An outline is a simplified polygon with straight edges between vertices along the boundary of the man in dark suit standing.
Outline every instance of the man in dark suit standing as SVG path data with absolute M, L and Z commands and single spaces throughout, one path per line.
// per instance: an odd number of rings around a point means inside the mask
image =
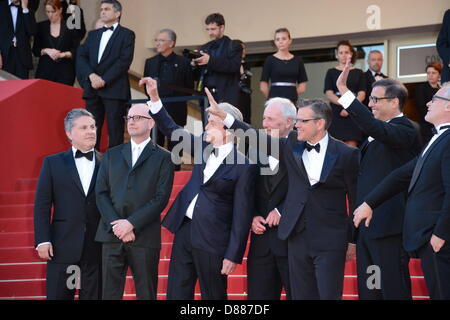
M 173 165 L 170 159 L 170 153 L 160 148 L 151 141 L 150 133 L 155 121 L 149 117 L 148 105 L 140 104 L 134 106 L 128 111 L 127 122 L 127 127 L 132 141 L 108 150 L 104 157 L 99 173 L 96 186 L 97 204 L 102 217 L 97 233 L 96 240 L 103 243 L 103 299 L 122 299 L 128 266 L 130 266 L 133 274 L 138 299 L 156 299 L 157 295 L 158 265 L 161 245 L 160 222 L 160 216 L 168 202 L 172 187 L 173 179 Z
M 199 66 L 196 71 L 199 75 L 199 91 L 206 87 L 211 91 L 218 102 L 226 102 L 234 105 L 238 105 L 240 97 L 240 88 L 239 84 L 240 78 L 240 71 L 242 55 L 242 47 L 240 43 L 236 41 L 232 41 L 229 37 L 224 35 L 225 25 L 224 17 L 219 13 L 212 13 L 205 19 L 206 29 L 211 41 L 201 47 L 200 52 L 202 56 L 194 60 L 195 65 Z
M 427 105 L 429 110 L 424 119 L 433 124 L 435 133 L 420 155 L 403 166 L 395 170 L 380 183 L 370 194 L 365 197 L 365 201 L 354 213 L 354 223 L 357 228 L 363 219 L 367 228 L 377 213 L 373 216 L 374 209 L 378 207 L 397 194 L 406 191 L 408 192 L 403 227 L 403 246 L 413 257 L 421 259 L 421 263 L 426 283 L 431 299 L 450 299 L 450 158 L 450 85 L 448 84 L 441 88 Z
M 331 123 L 332 112 L 330 106 L 321 99 L 299 101 L 297 117 L 296 131 L 291 132 L 287 138 L 278 139 L 279 154 L 272 147 L 274 138 L 267 136 L 261 140 L 267 145 L 268 154 L 277 158 L 286 165 L 288 176 L 288 190 L 284 201 L 277 210 L 282 214 L 278 230 L 279 238 L 288 242 L 289 279 L 292 299 L 341 299 L 343 291 L 344 268 L 347 252 L 347 259 L 353 258 L 355 249 L 352 232 L 351 219 L 347 213 L 347 196 L 350 209 L 353 209 L 356 193 L 356 182 L 359 169 L 359 150 L 348 146 L 328 135 L 327 130 Z M 229 129 L 255 130 L 248 125 L 233 118 L 211 104 L 207 111 L 218 116 Z
M 101 298 L 101 245 L 93 241 L 100 217 L 96 204 L 94 189 L 98 170 L 100 163 L 100 154 L 94 151 L 94 146 L 96 142 L 96 130 L 94 116 L 84 109 L 74 109 L 68 113 L 64 121 L 66 133 L 73 147 L 65 152 L 49 156 L 44 159 L 37 186 L 34 211 L 35 244 L 40 258 L 47 261 L 47 273 L 46 292 L 48 300 L 73 300 L 76 287 L 80 289 L 78 298 L 93 300 Z M 81 278 L 81 285 L 73 286 L 73 282 L 69 277 L 73 276 Z M 54 209 L 52 217 L 52 206 Z
M 337 82 L 337 87 L 341 94 L 340 103 L 347 111 L 352 119 L 369 138 L 361 146 L 361 167 L 357 187 L 357 198 L 356 205 L 363 203 L 366 196 L 390 173 L 416 157 L 421 148 L 418 132 L 402 112 L 408 93 L 407 89 L 400 82 L 390 79 L 379 80 L 374 83 L 369 100 L 369 106 L 372 111 L 372 115 L 364 105 L 357 101 L 346 85 L 350 64 L 347 63 Z M 375 210 L 375 215 L 370 228 L 360 225 L 357 235 L 357 252 L 358 288 L 359 299 L 365 300 L 402 299 L 411 299 L 411 287 L 408 263 L 409 259 L 402 245 L 402 231 L 406 197 L 405 191 L 387 201 Z M 380 288 L 369 288 L 367 282 L 372 275 L 369 268 L 374 265 L 380 267 L 381 277 Z
M 175 86 L 181 88 L 192 90 L 194 85 L 192 70 L 189 60 L 174 53 L 174 49 L 176 42 L 176 33 L 170 29 L 161 29 L 155 39 L 156 51 L 159 53 L 155 56 L 146 60 L 144 72 L 144 77 L 151 77 L 158 80 L 159 84 L 158 90 L 162 98 L 190 95 L 187 93 L 170 88 L 164 85 Z M 165 107 L 170 116 L 178 125 L 183 127 L 186 125 L 187 113 L 187 101 L 182 101 L 178 102 L 169 102 L 165 103 Z M 165 137 L 160 130 L 158 136 L 158 145 L 164 146 Z M 171 151 L 174 145 L 169 138 L 168 149 Z
M 368 66 L 368 70 L 363 74 L 366 78 L 366 83 L 367 85 L 365 101 L 364 99 L 363 104 L 367 107 L 369 104 L 369 97 L 372 91 L 372 86 L 376 81 L 389 78 L 381 72 L 382 67 L 383 63 L 383 55 L 381 51 L 377 50 L 373 50 L 369 52 L 367 60 Z
M 194 166 L 191 178 L 175 200 L 163 221 L 163 226 L 175 234 L 169 271 L 167 299 L 190 300 L 194 299 L 194 291 L 197 278 L 199 279 L 202 299 L 209 300 L 227 300 L 227 278 L 242 261 L 248 238 L 253 212 L 254 180 L 256 176 L 256 165 L 250 164 L 247 158 L 238 152 L 233 142 L 234 136 L 224 128 L 221 120 L 214 116 L 209 116 L 205 134 L 198 136 L 191 135 L 172 120 L 163 107 L 158 94 L 156 81 L 151 78 L 143 78 L 140 83 L 146 85 L 151 101 L 148 102 L 152 116 L 166 136 L 171 137 L 173 132 L 183 134 L 183 143 L 194 158 Z M 242 115 L 238 109 L 228 104 L 221 104 L 221 106 L 242 120 Z
M 439 54 L 443 62 L 443 68 L 441 76 L 441 83 L 443 84 L 448 81 L 450 81 L 450 9 L 445 12 L 443 20 L 439 34 L 436 43 L 436 47 Z
M 247 262 L 247 284 L 249 300 L 279 300 L 283 286 L 285 289 L 287 299 L 290 299 L 288 262 L 287 255 L 287 242 L 277 238 L 280 216 L 277 207 L 281 205 L 287 193 L 288 177 L 285 165 L 272 156 L 260 154 L 260 166 L 270 170 L 270 174 L 263 172 L 259 174 L 256 183 L 255 205 L 256 209 L 252 224 L 252 229 L 249 252 Z M 262 124 L 267 134 L 273 137 L 287 137 L 294 127 L 297 111 L 294 105 L 289 99 L 279 98 L 272 98 L 266 102 Z
M 0 2 L 0 68 L 22 79 L 28 79 L 29 75 L 29 70 L 33 68 L 32 61 L 30 38 L 36 33 L 36 23 L 34 13 L 28 5 L 29 0 L 5 0 Z
M 103 122 L 106 114 L 108 126 L 109 148 L 123 143 L 124 129 L 123 117 L 126 113 L 127 101 L 131 98 L 128 71 L 133 59 L 135 39 L 135 33 L 119 24 L 122 8 L 121 4 L 116 0 L 102 0 L 100 15 L 105 27 L 101 29 L 91 31 L 86 40 L 79 48 L 77 56 L 77 78 L 84 91 L 83 97 L 86 101 L 86 108 L 94 115 L 97 122 L 97 139 L 96 149 L 99 149 Z

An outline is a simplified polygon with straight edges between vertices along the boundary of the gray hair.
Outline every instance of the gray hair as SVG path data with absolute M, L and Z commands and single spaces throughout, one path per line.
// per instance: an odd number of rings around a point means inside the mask
M 105 3 L 109 4 L 113 4 L 112 5 L 115 12 L 119 12 L 122 13 L 122 6 L 120 2 L 116 0 L 102 0 L 101 3 L 101 4 Z
M 281 111 L 284 118 L 287 119 L 296 119 L 297 110 L 295 106 L 292 102 L 291 100 L 285 98 L 276 97 L 269 99 L 265 104 L 265 108 L 266 108 L 273 105 L 278 106 L 279 110 Z
M 218 104 L 219 108 L 220 108 L 232 116 L 236 119 L 242 122 L 243 120 L 243 116 L 240 110 L 233 106 L 233 105 L 223 102 L 225 103 L 220 103 Z
M 84 109 L 71 109 L 73 110 L 69 111 L 64 120 L 64 127 L 66 132 L 71 132 L 74 126 L 74 121 L 81 117 L 86 116 L 90 117 L 95 120 L 94 116 L 88 111 Z
M 168 35 L 169 39 L 170 40 L 174 42 L 174 46 L 175 46 L 177 38 L 177 37 L 176 33 L 171 29 L 165 28 L 159 31 L 159 33 L 166 33 Z
M 325 121 L 325 128 L 327 131 L 331 124 L 332 120 L 332 110 L 328 102 L 322 99 L 314 98 L 316 99 L 299 99 L 298 102 L 298 107 L 300 108 L 307 107 L 311 107 L 317 118 L 326 120 Z

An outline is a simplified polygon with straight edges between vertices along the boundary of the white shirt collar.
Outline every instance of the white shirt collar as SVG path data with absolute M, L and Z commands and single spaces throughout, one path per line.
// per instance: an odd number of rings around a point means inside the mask
M 72 147 L 73 156 L 75 159 L 76 152 L 80 149 L 78 149 L 73 146 Z M 94 148 L 91 148 L 93 149 L 87 151 L 86 153 L 92 151 L 94 151 Z M 81 149 L 80 152 L 82 152 Z
M 403 117 L 405 115 L 402 113 L 398 114 L 400 115 L 395 116 L 395 117 L 390 119 L 385 122 L 389 123 L 392 119 Z
M 217 149 L 218 149 L 218 154 L 217 158 L 224 158 L 230 153 L 233 148 L 234 144 L 233 142 L 229 142 L 227 143 L 219 146 L 213 147 Z
M 151 140 L 150 136 L 149 138 L 148 138 L 139 144 L 137 144 L 137 143 L 132 140 L 134 139 L 130 139 L 131 143 L 131 145 L 132 151 L 139 147 L 142 151 Z
M 441 132 L 439 129 L 440 128 L 447 125 L 450 125 L 450 122 L 446 123 L 444 123 L 440 124 L 437 128 L 436 126 L 436 130 L 438 130 L 438 134 L 440 134 L 446 130 L 448 130 L 448 128 Z
M 12 5 L 10 4 L 14 1 L 12 0 L 8 0 L 8 5 Z
M 328 144 L 329 140 L 329 136 L 327 132 L 324 137 L 318 142 L 314 144 L 308 143 L 314 146 L 318 144 L 320 144 L 320 148 L 321 152 L 320 153 L 322 153 L 324 151 L 326 151 Z

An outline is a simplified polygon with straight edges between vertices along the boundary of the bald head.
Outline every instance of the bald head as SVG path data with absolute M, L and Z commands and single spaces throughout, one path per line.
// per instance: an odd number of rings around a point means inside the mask
M 129 109 L 128 114 L 127 128 L 130 136 L 133 141 L 138 144 L 150 137 L 150 133 L 155 123 L 151 117 L 149 113 L 149 106 L 146 104 L 135 104 Z

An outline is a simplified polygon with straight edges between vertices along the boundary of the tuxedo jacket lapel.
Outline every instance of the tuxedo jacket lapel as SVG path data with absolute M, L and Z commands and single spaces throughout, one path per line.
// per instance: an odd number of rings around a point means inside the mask
M 300 174 L 304 176 L 304 178 L 308 180 L 309 181 L 308 175 L 306 171 L 306 169 L 303 163 L 302 156 L 303 155 L 305 142 L 300 142 L 296 140 L 291 142 L 292 144 L 292 151 L 294 160 L 297 165 L 296 167 Z
M 106 46 L 100 61 L 99 64 L 100 64 L 106 59 L 109 54 L 114 43 L 115 39 L 118 35 L 120 31 L 120 25 L 118 25 L 116 29 L 113 32 Z M 101 40 L 101 37 L 100 38 Z
M 327 149 L 325 156 L 323 165 L 320 178 L 320 182 L 322 183 L 326 182 L 327 179 L 330 173 L 334 167 L 338 158 L 338 154 L 336 151 L 336 143 L 330 136 Z
M 85 195 L 84 190 L 82 186 L 81 182 L 75 162 L 73 155 L 72 149 L 69 149 L 64 155 L 64 162 L 69 173 L 74 182 L 74 183 L 78 188 L 84 197 Z
M 95 189 L 95 183 L 97 179 L 97 175 L 99 170 L 100 164 L 102 157 L 101 153 L 97 152 L 99 151 L 94 151 L 95 153 L 95 166 L 89 189 L 88 194 L 89 196 Z
M 131 146 L 131 142 L 127 142 L 129 143 L 123 145 L 122 150 L 122 154 L 124 158 L 125 162 L 126 162 L 130 170 L 132 169 L 132 163 Z
M 448 135 L 450 134 L 450 130 L 447 130 L 439 136 L 433 143 L 429 148 L 425 154 L 419 158 L 414 169 L 410 184 L 408 189 L 408 193 L 410 192 L 417 181 L 424 164 L 426 160 L 435 147 Z

